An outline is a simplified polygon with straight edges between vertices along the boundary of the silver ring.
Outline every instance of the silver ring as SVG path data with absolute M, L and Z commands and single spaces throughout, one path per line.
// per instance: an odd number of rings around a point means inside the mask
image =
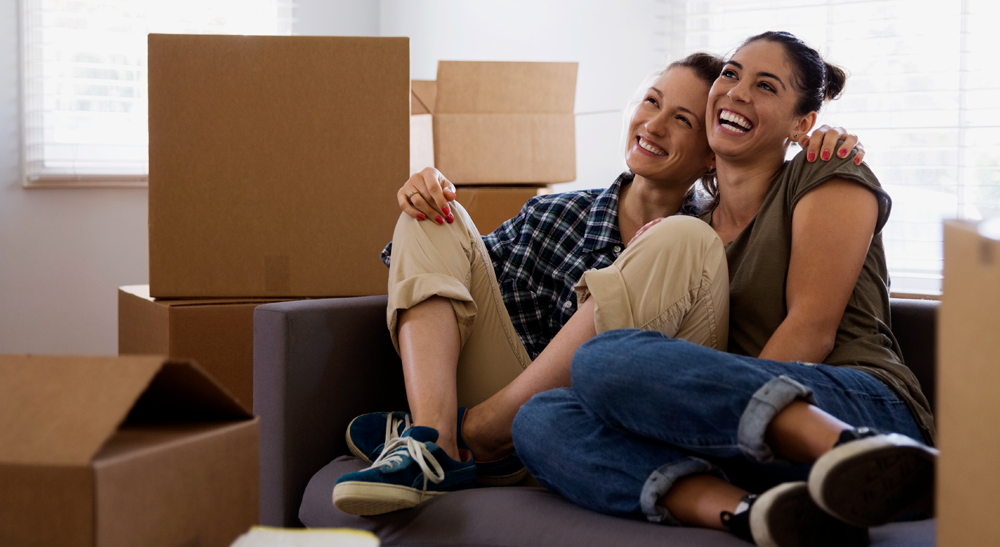
M 413 190 L 413 191 L 409 193 L 406 195 L 407 199 L 409 199 L 414 195 L 419 193 L 419 191 L 417 190 Z

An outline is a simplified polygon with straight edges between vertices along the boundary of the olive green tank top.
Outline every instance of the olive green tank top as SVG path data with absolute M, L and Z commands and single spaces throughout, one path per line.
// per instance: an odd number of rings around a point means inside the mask
M 823 362 L 828 365 L 852 367 L 872 375 L 892 389 L 907 405 L 928 442 L 933 443 L 935 431 L 929 404 L 912 372 L 904 364 L 899 346 L 891 331 L 889 304 L 888 275 L 880 232 L 889 217 L 891 200 L 867 165 L 855 166 L 851 158 L 806 163 L 804 152 L 784 164 L 771 186 L 756 216 L 726 248 L 730 278 L 730 305 L 729 352 L 757 357 L 787 314 L 786 283 L 791 250 L 792 216 L 800 198 L 830 178 L 838 177 L 854 181 L 870 189 L 878 197 L 879 208 L 876 228 L 861 273 L 852 293 L 837 331 L 834 348 Z M 702 215 L 702 219 L 711 223 L 711 210 Z

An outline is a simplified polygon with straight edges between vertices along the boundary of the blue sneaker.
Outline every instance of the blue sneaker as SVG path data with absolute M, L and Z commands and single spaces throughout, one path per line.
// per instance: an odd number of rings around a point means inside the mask
M 516 453 L 516 451 L 498 460 L 486 461 L 476 461 L 477 484 L 485 486 L 505 486 L 515 484 L 522 481 L 527 475 L 527 471 Z M 462 436 L 462 428 L 466 407 L 458 408 L 457 444 L 459 448 L 469 450 Z
M 467 461 L 453 461 L 435 442 L 438 436 L 437 431 L 429 427 L 413 426 L 388 443 L 382 455 L 376 459 L 370 468 L 359 472 L 345 474 L 337 481 L 333 490 L 333 502 L 336 508 L 346 513 L 361 516 L 376 515 L 413 507 L 432 497 L 448 492 L 474 487 L 477 469 L 468 451 L 463 452 Z
M 354 419 L 349 425 L 346 432 L 346 442 L 353 455 L 370 464 L 380 456 L 385 447 L 412 425 L 411 414 L 397 410 L 396 412 L 380 412 L 361 415 Z M 527 471 L 515 452 L 501 459 L 484 462 L 476 461 L 477 477 L 477 484 L 485 486 L 503 486 L 515 484 L 521 481 L 527 476 Z M 462 428 L 466 407 L 461 407 L 457 413 L 457 443 L 459 449 L 469 449 L 462 436 Z
M 357 417 L 351 421 L 346 431 L 346 439 L 347 445 L 353 455 L 369 464 L 381 456 L 386 445 L 399 436 L 412 425 L 411 415 L 407 412 L 398 411 L 394 412 L 380 412 L 365 414 Z

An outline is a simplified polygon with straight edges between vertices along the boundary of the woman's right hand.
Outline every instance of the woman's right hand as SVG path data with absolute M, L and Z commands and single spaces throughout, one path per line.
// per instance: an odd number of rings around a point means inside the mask
M 412 175 L 396 194 L 401 210 L 408 215 L 421 221 L 429 218 L 438 224 L 451 223 L 455 221 L 448 203 L 456 199 L 455 187 L 436 168 L 428 167 Z

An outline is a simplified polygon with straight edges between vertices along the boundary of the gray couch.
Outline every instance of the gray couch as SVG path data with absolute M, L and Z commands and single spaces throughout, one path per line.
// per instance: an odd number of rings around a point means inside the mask
M 297 301 L 261 305 L 254 315 L 254 413 L 261 417 L 260 524 L 277 526 L 348 527 L 370 530 L 380 537 L 383 545 L 566 546 L 648 545 L 735 546 L 747 544 L 725 533 L 699 529 L 669 527 L 597 514 L 573 505 L 557 495 L 537 487 L 480 488 L 441 496 L 411 510 L 364 518 L 343 514 L 332 507 L 332 485 L 341 474 L 363 468 L 348 452 L 343 432 L 351 418 L 370 411 L 406 409 L 406 401 L 400 365 L 385 328 L 386 296 Z M 937 301 L 892 300 L 892 325 L 909 367 L 913 370 L 934 405 Z M 892 524 L 871 530 L 872 546 L 930 546 L 934 544 L 934 520 Z

